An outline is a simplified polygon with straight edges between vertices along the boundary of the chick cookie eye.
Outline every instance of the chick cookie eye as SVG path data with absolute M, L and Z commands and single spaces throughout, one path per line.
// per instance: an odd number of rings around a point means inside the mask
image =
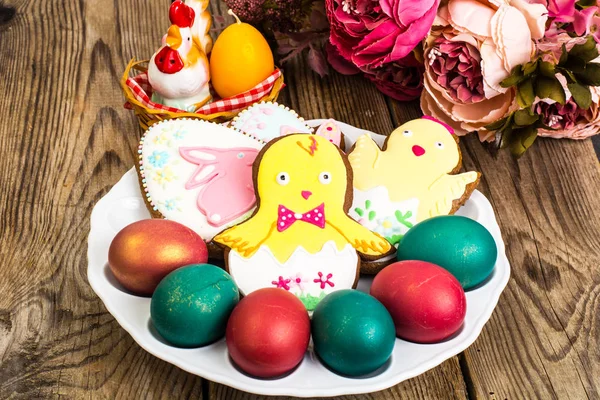
M 444 144 L 441 142 L 436 142 L 435 144 L 436 148 L 441 149 L 445 148 L 444 147 Z
M 402 133 L 403 136 L 406 137 L 411 137 L 413 135 L 412 131 L 408 130 L 404 130 Z
M 327 172 L 321 172 L 319 175 L 319 181 L 323 184 L 329 184 L 331 181 L 331 173 Z
M 288 184 L 290 180 L 289 174 L 285 172 L 279 172 L 281 173 L 277 174 L 276 180 L 278 184 L 283 186 Z

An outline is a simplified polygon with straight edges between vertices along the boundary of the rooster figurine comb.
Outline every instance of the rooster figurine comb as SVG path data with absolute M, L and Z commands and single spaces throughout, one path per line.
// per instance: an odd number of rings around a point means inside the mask
M 193 34 L 192 28 L 194 24 L 196 13 L 193 8 L 178 0 L 171 4 L 169 14 L 171 24 L 166 35 L 163 39 L 163 45 L 151 58 L 148 70 L 148 79 L 153 91 L 152 100 L 157 103 L 187 111 L 194 111 L 211 99 L 209 88 L 210 77 L 208 59 L 199 38 Z

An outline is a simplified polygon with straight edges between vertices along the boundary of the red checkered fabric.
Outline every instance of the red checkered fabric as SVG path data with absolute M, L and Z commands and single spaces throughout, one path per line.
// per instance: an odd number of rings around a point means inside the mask
M 275 82 L 283 73 L 277 68 L 270 76 L 253 88 L 241 94 L 225 99 L 220 99 L 214 100 L 198 109 L 196 113 L 206 115 L 223 112 L 235 112 L 243 110 L 271 92 Z M 142 73 L 127 79 L 126 84 L 131 90 L 135 98 L 147 108 L 177 113 L 186 113 L 186 111 L 152 102 L 151 99 L 152 93 L 152 89 L 148 81 L 147 73 Z

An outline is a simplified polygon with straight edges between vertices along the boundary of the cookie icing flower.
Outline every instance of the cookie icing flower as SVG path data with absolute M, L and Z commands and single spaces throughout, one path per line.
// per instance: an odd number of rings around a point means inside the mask
M 279 276 L 277 281 L 272 281 L 272 284 L 277 288 L 281 288 L 286 290 L 290 290 L 290 285 L 291 279 L 285 279 L 281 276 Z
M 304 278 L 301 273 L 297 273 L 297 274 L 291 277 L 290 280 L 290 289 L 297 288 L 301 291 L 304 291 L 305 287 L 305 284 L 308 283 L 308 279 Z
M 313 282 L 319 284 L 321 289 L 325 289 L 327 284 L 331 287 L 334 287 L 335 285 L 333 281 L 331 281 L 331 279 L 333 277 L 333 273 L 328 273 L 324 278 L 322 272 L 318 272 L 318 278 L 314 279 Z
M 160 151 L 156 150 L 148 157 L 148 160 L 152 166 L 159 168 L 161 168 L 167 163 L 169 159 L 169 155 L 168 152 L 164 151 Z
M 168 166 L 167 166 L 162 169 L 160 169 L 154 170 L 153 178 L 157 183 L 161 185 L 165 185 L 167 183 L 171 182 L 176 178 L 175 174 L 172 169 Z

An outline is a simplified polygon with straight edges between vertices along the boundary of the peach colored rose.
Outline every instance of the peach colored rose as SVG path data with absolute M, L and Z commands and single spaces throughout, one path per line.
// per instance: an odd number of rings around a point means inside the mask
M 480 140 L 493 140 L 494 134 L 485 130 L 484 126 L 504 117 L 519 107 L 514 102 L 514 90 L 502 88 L 499 83 L 508 76 L 513 67 L 530 61 L 535 51 L 533 40 L 543 38 L 547 13 L 546 7 L 540 4 L 532 4 L 524 0 L 449 0 L 447 4 L 439 8 L 431 35 L 427 38 L 424 51 L 425 66 L 424 89 L 421 96 L 421 107 L 424 113 L 431 115 L 453 127 L 458 135 L 463 135 L 472 131 L 479 131 Z

